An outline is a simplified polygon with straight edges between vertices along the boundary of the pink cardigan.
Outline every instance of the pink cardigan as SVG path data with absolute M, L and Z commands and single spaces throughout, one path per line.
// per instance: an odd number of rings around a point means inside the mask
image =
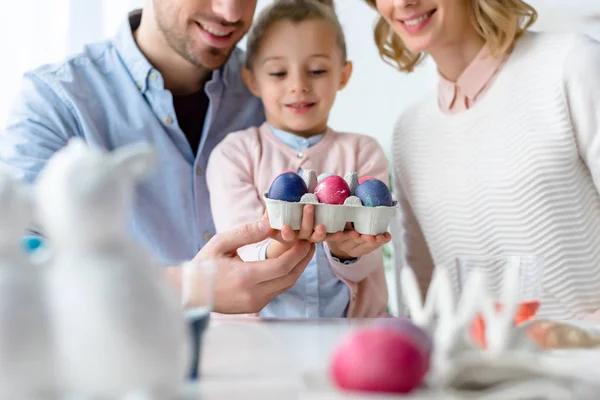
M 261 194 L 268 190 L 273 179 L 285 170 L 312 169 L 318 174 L 326 172 L 342 175 L 349 171 L 356 171 L 359 176 L 373 176 L 388 183 L 389 169 L 386 157 L 376 140 L 368 136 L 356 134 L 340 133 L 328 129 L 321 142 L 300 153 L 280 142 L 265 123 L 261 127 L 254 127 L 230 134 L 211 152 L 206 173 L 214 224 L 218 232 L 261 219 L 266 209 Z M 325 243 L 326 253 L 333 271 L 350 289 L 351 299 L 348 311 L 348 318 L 357 318 L 385 316 L 388 299 L 388 294 L 383 265 L 383 257 L 381 249 L 364 256 L 356 263 L 349 265 L 334 261 Z M 237 250 L 240 257 L 246 261 L 258 260 L 261 242 Z

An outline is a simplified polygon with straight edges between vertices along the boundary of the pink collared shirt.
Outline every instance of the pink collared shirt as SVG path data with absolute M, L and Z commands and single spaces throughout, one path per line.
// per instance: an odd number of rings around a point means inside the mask
M 438 95 L 438 102 L 441 109 L 444 113 L 451 114 L 458 113 L 470 109 L 485 93 L 491 85 L 508 58 L 509 53 L 499 57 L 493 57 L 489 55 L 487 45 L 484 45 L 476 57 L 459 77 L 456 82 L 451 82 L 439 74 Z

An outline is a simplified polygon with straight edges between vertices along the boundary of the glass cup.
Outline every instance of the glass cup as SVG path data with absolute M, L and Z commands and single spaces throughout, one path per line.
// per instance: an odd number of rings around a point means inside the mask
M 199 374 L 201 358 L 202 340 L 210 318 L 210 314 L 213 310 L 214 290 L 214 280 L 216 265 L 215 261 L 189 261 L 181 265 L 181 277 L 182 305 L 184 309 L 191 335 L 192 345 L 192 361 L 190 367 L 189 380 L 198 380 Z
M 544 262 L 543 257 L 536 255 L 523 255 L 521 256 L 499 256 L 495 257 L 475 256 L 459 256 L 456 261 L 461 290 L 465 287 L 472 271 L 476 270 L 483 270 L 487 277 L 488 289 L 495 301 L 495 310 L 502 310 L 500 299 L 503 286 L 504 269 L 512 267 L 516 264 L 519 270 L 519 304 L 514 319 L 515 326 L 534 318 L 540 306 L 540 301 L 542 293 L 542 283 Z M 485 335 L 485 324 L 482 316 L 478 314 L 470 328 L 470 335 L 482 348 L 486 348 Z

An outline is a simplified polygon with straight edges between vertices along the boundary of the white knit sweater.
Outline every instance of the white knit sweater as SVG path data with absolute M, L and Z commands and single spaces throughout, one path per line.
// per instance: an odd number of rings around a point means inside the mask
M 526 33 L 517 43 L 508 61 L 487 94 L 471 109 L 455 115 L 448 115 L 439 110 L 435 91 L 403 113 L 396 126 L 393 145 L 395 186 L 403 211 L 403 240 L 406 263 L 414 269 L 424 289 L 428 283 L 434 265 L 454 266 L 458 255 L 501 255 L 538 254 L 545 258 L 541 317 L 582 318 L 600 308 L 600 44 L 586 36 L 576 34 Z

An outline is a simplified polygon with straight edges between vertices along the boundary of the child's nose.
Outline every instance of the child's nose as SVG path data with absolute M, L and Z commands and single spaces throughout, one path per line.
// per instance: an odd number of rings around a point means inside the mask
M 301 76 L 297 76 L 292 79 L 290 88 L 291 88 L 292 93 L 305 93 L 309 91 L 308 79 L 305 77 Z

